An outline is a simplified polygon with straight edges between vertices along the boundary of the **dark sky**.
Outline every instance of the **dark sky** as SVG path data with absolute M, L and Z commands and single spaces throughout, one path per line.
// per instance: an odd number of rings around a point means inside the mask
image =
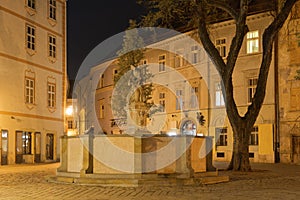
M 136 4 L 136 0 L 83 0 L 85 1 L 77 0 L 67 0 L 67 11 L 68 15 L 67 22 L 67 32 L 68 42 L 67 46 L 68 66 L 68 74 L 70 79 L 75 79 L 76 77 L 77 71 L 84 59 L 93 48 L 106 39 L 125 30 L 128 26 L 129 19 L 138 19 L 143 12 L 143 8 L 140 5 Z

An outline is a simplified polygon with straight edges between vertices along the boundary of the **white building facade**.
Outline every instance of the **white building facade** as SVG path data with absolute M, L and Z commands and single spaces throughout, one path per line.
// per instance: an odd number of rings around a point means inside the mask
M 2 0 L 0 3 L 0 19 L 1 23 L 0 36 L 0 121 L 1 139 L 0 137 L 1 153 L 1 164 L 52 162 L 59 159 L 59 138 L 64 132 L 64 113 L 66 90 L 66 0 L 48 0 L 42 1 L 32 0 L 18 1 Z

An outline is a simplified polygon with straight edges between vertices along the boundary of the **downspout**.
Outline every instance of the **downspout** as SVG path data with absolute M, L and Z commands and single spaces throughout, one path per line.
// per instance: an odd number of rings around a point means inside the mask
M 278 66 L 279 60 L 278 62 L 279 56 L 278 57 L 279 51 L 279 45 L 278 36 L 279 32 L 278 32 L 275 39 L 274 46 L 274 78 L 275 84 L 274 88 L 275 92 L 274 91 L 275 97 L 275 124 L 274 143 L 274 149 L 275 163 L 279 163 L 280 161 L 280 121 L 279 102 L 279 71 L 278 73 L 279 68 Z M 276 0 L 275 3 L 275 12 L 277 16 L 278 9 L 278 5 Z

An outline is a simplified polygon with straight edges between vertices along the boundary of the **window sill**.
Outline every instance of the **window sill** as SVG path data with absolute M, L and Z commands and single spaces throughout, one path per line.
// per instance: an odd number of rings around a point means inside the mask
M 54 63 L 58 60 L 54 57 L 52 57 L 48 56 L 48 60 L 52 63 Z
M 48 109 L 50 113 L 54 113 L 56 111 L 56 107 L 48 107 Z
M 30 16 L 32 16 L 36 14 L 36 10 L 30 7 L 26 6 L 25 7 L 25 8 L 27 12 Z
M 36 105 L 31 103 L 25 103 L 27 108 L 30 110 L 32 110 L 35 106 L 36 108 Z
M 56 20 L 48 17 L 48 22 L 52 27 L 56 26 L 57 22 Z
M 27 55 L 28 53 L 31 57 L 32 56 L 36 54 L 36 50 L 31 50 L 33 49 L 26 48 Z

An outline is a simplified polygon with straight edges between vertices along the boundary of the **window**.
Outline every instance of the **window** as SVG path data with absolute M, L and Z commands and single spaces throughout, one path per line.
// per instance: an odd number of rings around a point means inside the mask
M 216 134 L 215 134 L 217 142 L 216 145 L 219 146 L 227 146 L 227 128 L 216 128 Z
M 54 58 L 56 58 L 56 37 L 51 35 L 49 35 L 48 40 L 48 47 L 49 51 L 48 56 Z
M 100 106 L 100 118 L 103 119 L 104 117 L 104 105 L 102 103 Z
M 191 53 L 192 57 L 192 64 L 198 63 L 200 61 L 199 58 L 199 53 L 198 46 L 194 45 L 196 46 L 192 46 L 191 49 L 192 55 Z
M 36 9 L 35 2 L 35 0 L 27 0 L 27 5 L 26 3 L 27 7 L 28 7 L 34 10 Z
M 165 71 L 166 57 L 165 55 L 160 55 L 158 61 L 159 59 L 159 72 L 164 72 Z
M 198 104 L 198 99 L 199 91 L 198 93 L 199 89 L 198 87 L 192 87 L 191 90 L 192 90 L 191 93 L 190 104 L 190 108 L 197 108 Z
M 73 129 L 73 120 L 68 120 L 67 124 L 68 122 L 68 129 Z
M 258 141 L 259 143 L 258 138 L 258 126 L 254 126 L 256 127 L 253 127 L 250 135 L 249 141 L 249 145 L 258 145 Z
M 248 32 L 247 35 L 247 52 L 248 54 L 252 53 L 256 53 L 259 52 L 259 32 L 257 31 L 251 31 L 253 32 Z
M 29 104 L 34 104 L 35 88 L 35 80 L 30 78 L 25 78 L 25 102 Z
M 148 60 L 145 59 L 141 60 L 141 65 L 147 65 L 147 61 Z
M 224 106 L 225 104 L 223 95 L 220 81 L 219 83 L 216 83 L 215 88 L 215 105 L 218 106 Z
M 184 105 L 183 96 L 183 91 L 181 90 L 176 90 L 176 110 L 182 110 Z
M 22 144 L 23 154 L 31 154 L 31 148 L 32 144 L 31 137 L 31 132 L 23 132 L 22 137 Z
M 35 27 L 28 25 L 26 25 L 26 43 L 27 43 L 26 45 L 27 49 L 33 50 L 33 52 L 36 48 L 35 47 Z
M 248 103 L 251 103 L 253 98 L 256 91 L 257 81 L 259 79 L 255 78 L 251 78 L 249 79 L 248 80 Z
M 53 20 L 56 20 L 56 0 L 49 0 L 49 18 Z
M 176 53 L 174 57 L 174 66 L 175 68 L 183 66 L 183 57 L 181 56 L 183 53 L 182 54 L 183 50 L 179 50 L 177 51 L 176 52 Z
M 55 88 L 56 90 L 55 85 L 56 84 L 48 83 L 48 92 L 47 90 L 48 96 L 48 107 L 53 108 L 55 107 L 55 99 L 56 93 Z
M 164 112 L 165 110 L 165 93 L 160 93 L 159 96 L 159 100 L 160 98 L 159 103 L 162 108 L 162 110 L 160 111 Z
M 222 39 L 217 39 L 216 42 L 216 47 L 220 54 L 220 56 L 224 58 L 225 56 L 226 58 L 226 39 L 224 38 Z

